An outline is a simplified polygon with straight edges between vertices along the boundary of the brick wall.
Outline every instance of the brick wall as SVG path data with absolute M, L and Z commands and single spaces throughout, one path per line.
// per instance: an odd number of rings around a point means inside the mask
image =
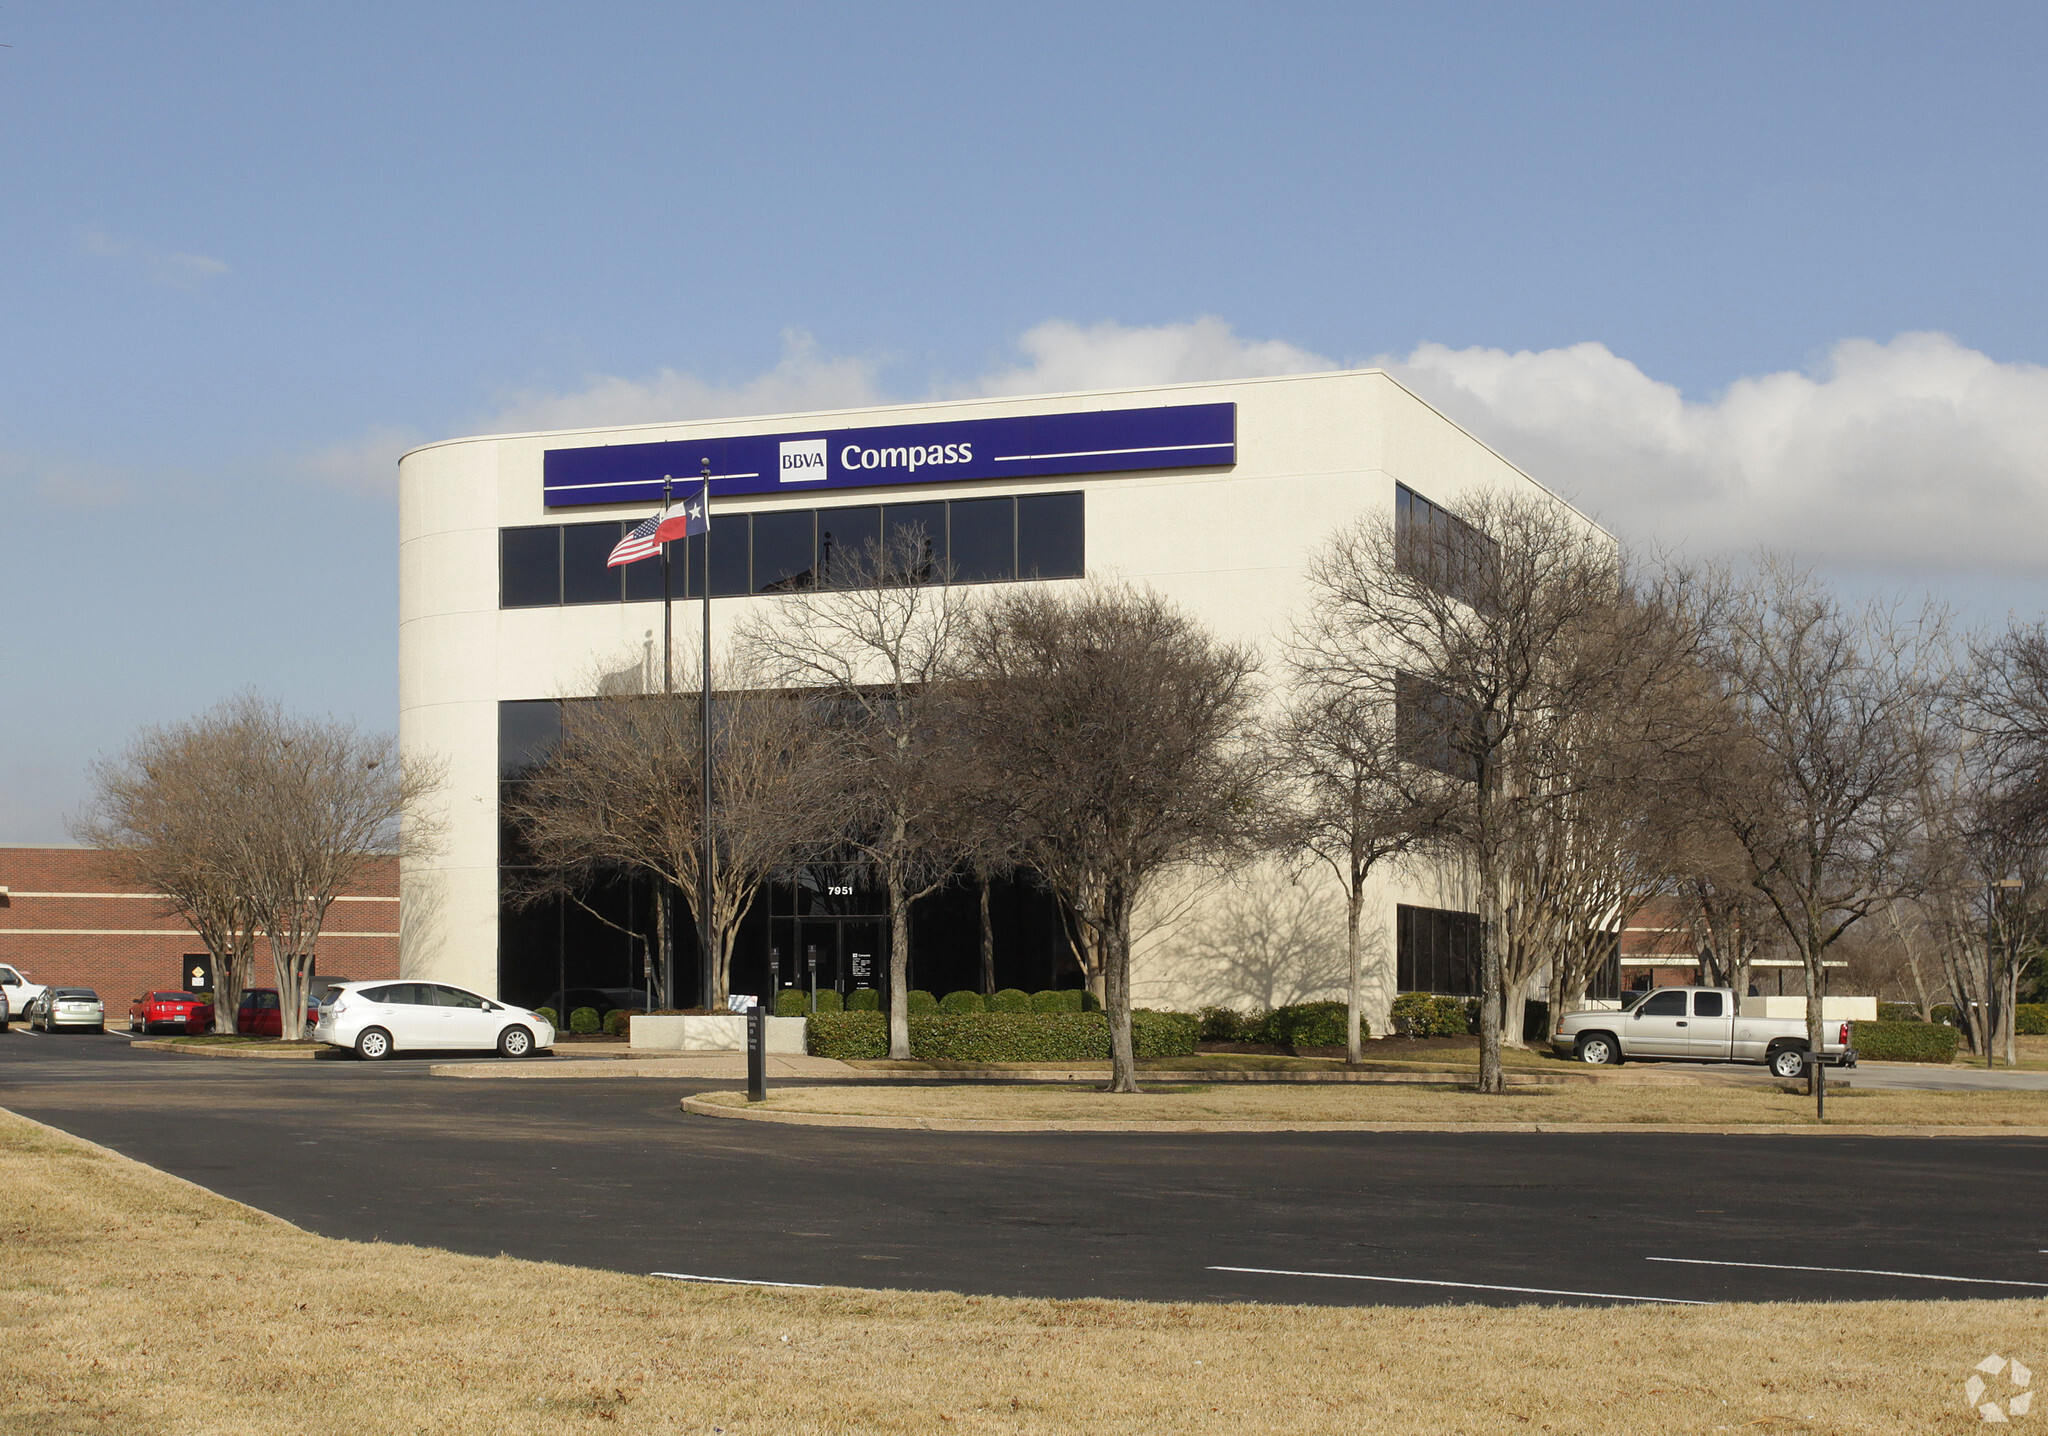
M 184 987 L 187 956 L 206 951 L 196 934 L 152 895 L 127 891 L 105 871 L 98 850 L 76 847 L 0 847 L 0 942 L 0 959 L 37 983 L 91 987 L 109 1004 L 111 1021 L 124 1022 L 126 1004 L 144 990 Z M 332 905 L 315 951 L 316 973 L 337 979 L 398 976 L 397 860 L 377 859 L 365 883 Z M 268 956 L 260 943 L 252 974 L 256 985 L 271 984 Z

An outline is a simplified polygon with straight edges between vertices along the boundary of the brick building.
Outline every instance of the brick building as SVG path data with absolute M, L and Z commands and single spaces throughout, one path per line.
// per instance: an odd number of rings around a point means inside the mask
M 203 942 L 156 895 L 126 890 L 105 871 L 96 848 L 0 846 L 0 960 L 36 982 L 94 988 L 115 1011 L 145 990 L 193 987 L 195 971 L 210 973 Z M 340 898 L 330 909 L 315 952 L 315 973 L 327 978 L 373 978 L 398 976 L 398 904 L 396 859 L 376 859 L 365 884 Z M 256 986 L 270 983 L 268 956 L 260 942 L 252 974 Z

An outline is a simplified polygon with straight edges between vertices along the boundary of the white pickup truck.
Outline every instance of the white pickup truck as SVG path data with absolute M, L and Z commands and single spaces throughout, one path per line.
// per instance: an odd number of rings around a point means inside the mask
M 46 991 L 46 985 L 33 983 L 12 966 L 0 964 L 0 996 L 4 996 L 9 1019 L 13 1021 L 25 1020 L 30 1002 Z
M 1810 1055 L 1806 1019 L 1762 1016 L 1763 999 L 1739 999 L 1730 988 L 1666 987 L 1630 996 L 1620 1010 L 1585 1010 L 1566 1015 L 1556 1025 L 1551 1038 L 1552 1049 L 1593 1065 L 1618 1064 L 1626 1060 L 1653 1059 L 1767 1064 L 1775 1076 L 1789 1078 L 1804 1075 Z M 1822 1063 L 1847 1067 L 1857 1065 L 1848 1022 L 1830 1019 L 1823 1022 Z

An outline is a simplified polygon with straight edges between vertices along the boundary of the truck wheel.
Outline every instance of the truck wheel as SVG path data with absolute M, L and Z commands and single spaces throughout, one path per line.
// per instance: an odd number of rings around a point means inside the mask
M 1617 1065 L 1619 1061 L 1619 1047 L 1609 1035 L 1601 1033 L 1583 1036 L 1576 1045 L 1575 1054 L 1578 1060 L 1589 1065 Z
M 1792 1047 L 1778 1049 L 1770 1058 L 1770 1069 L 1775 1076 L 1785 1079 L 1795 1079 L 1806 1075 L 1807 1054 L 1804 1049 Z

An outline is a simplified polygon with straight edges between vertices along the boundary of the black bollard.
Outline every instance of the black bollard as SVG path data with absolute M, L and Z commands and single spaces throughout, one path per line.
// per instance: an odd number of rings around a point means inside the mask
M 748 1098 L 750 1102 L 764 1101 L 766 1097 L 766 1015 L 764 1007 L 758 1001 L 747 1009 L 747 1052 Z

